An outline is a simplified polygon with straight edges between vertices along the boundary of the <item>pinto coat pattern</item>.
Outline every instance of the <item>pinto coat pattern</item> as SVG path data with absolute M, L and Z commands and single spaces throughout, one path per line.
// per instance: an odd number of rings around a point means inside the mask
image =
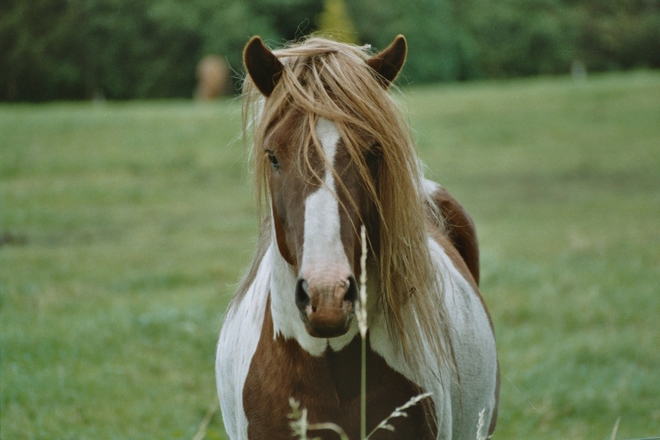
M 408 417 L 392 420 L 395 431 L 379 430 L 372 439 L 472 439 L 494 432 L 497 415 L 499 376 L 492 323 L 478 289 L 479 257 L 474 224 L 460 204 L 439 185 L 424 178 L 406 121 L 387 91 L 404 64 L 407 48 L 406 39 L 400 36 L 383 52 L 370 57 L 365 48 L 314 38 L 272 53 L 257 36 L 247 44 L 243 58 L 249 75 L 244 86 L 245 129 L 252 131 L 254 169 L 263 223 L 256 255 L 226 314 L 217 350 L 216 377 L 225 427 L 231 439 L 291 439 L 289 397 L 300 401 L 311 423 L 333 422 L 341 426 L 353 440 L 359 438 L 360 408 L 360 339 L 354 316 L 360 270 L 359 227 L 366 226 L 368 247 L 367 431 L 372 429 L 396 408 L 423 391 L 433 393 L 426 403 L 408 410 Z M 312 436 L 334 439 L 337 434 L 317 430 Z M 487 432 L 477 433 L 480 413 Z

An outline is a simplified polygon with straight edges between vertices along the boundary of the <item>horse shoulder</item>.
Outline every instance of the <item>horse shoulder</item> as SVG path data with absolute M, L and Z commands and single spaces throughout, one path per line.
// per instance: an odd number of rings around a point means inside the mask
M 267 303 L 270 275 L 269 269 L 272 249 L 269 249 L 263 257 L 251 283 L 243 294 L 235 297 L 227 310 L 220 334 L 216 356 L 216 380 L 225 428 L 230 437 L 234 439 L 247 439 L 247 420 L 243 406 L 243 390 L 248 371 L 259 342 Z
M 485 427 L 491 427 L 490 432 L 494 429 L 497 415 L 499 388 L 499 375 L 494 333 L 491 318 L 481 295 L 464 262 L 447 237 L 437 233 L 430 241 L 433 255 L 441 272 L 440 278 L 444 287 L 444 302 L 452 330 L 451 335 L 451 351 L 455 368 L 455 381 L 451 382 L 451 398 L 452 438 L 469 439 L 477 438 L 477 425 L 483 410 Z
M 489 434 L 494 431 L 498 410 L 499 386 L 499 369 L 495 345 L 493 323 L 489 312 L 478 287 L 479 279 L 479 254 L 475 227 L 473 221 L 458 201 L 441 186 L 432 182 L 427 182 L 427 189 L 446 220 L 444 228 L 440 225 L 429 222 L 428 228 L 430 237 L 436 245 L 437 259 L 445 259 L 443 278 L 446 286 L 453 286 L 446 291 L 446 304 L 450 308 L 449 313 L 455 320 L 454 325 L 458 344 L 453 345 L 457 348 L 454 354 L 459 378 L 459 394 L 466 395 L 466 390 L 489 389 L 472 409 L 465 408 L 461 415 L 473 413 L 467 421 L 460 417 L 454 419 L 455 430 L 464 435 L 466 430 L 471 432 L 477 424 L 473 420 L 475 410 L 488 409 L 486 416 L 490 415 Z M 467 403 L 454 395 L 452 399 L 460 405 Z

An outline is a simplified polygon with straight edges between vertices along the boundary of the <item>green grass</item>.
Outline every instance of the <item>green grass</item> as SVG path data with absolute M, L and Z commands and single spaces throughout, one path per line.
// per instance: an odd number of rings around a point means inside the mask
M 240 128 L 240 103 L 227 101 L 211 105 L 167 101 L 143 103 L 0 105 L 0 254 L 0 437 L 4 439 L 97 438 L 191 438 L 215 398 L 214 351 L 222 314 L 240 274 L 251 258 L 257 228 L 244 151 L 237 138 Z M 429 174 L 447 186 L 472 213 L 480 233 L 484 295 L 495 321 L 503 380 L 497 439 L 606 439 L 620 416 L 618 439 L 660 435 L 660 288 L 660 73 L 640 72 L 591 77 L 585 82 L 551 78 L 411 88 L 403 94 Z M 210 423 L 207 438 L 225 438 L 218 413 Z

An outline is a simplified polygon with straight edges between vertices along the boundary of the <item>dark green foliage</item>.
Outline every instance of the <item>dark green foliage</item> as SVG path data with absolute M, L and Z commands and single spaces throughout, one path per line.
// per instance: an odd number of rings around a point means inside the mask
M 473 0 L 393 0 L 386 2 L 375 0 L 355 0 L 348 3 L 362 41 L 382 48 L 398 33 L 406 34 L 410 44 L 410 54 L 404 73 L 412 82 L 522 76 L 545 74 L 568 73 L 573 63 L 578 62 L 595 71 L 626 69 L 645 67 L 660 68 L 660 0 Z
M 250 37 L 259 33 L 272 47 L 315 31 L 324 0 L 2 0 L 0 4 L 0 101 L 40 101 L 64 99 L 88 99 L 102 96 L 112 99 L 191 97 L 195 84 L 196 63 L 206 54 L 218 54 L 225 57 L 235 73 L 241 71 L 241 50 Z M 660 67 L 660 0 L 354 0 L 346 2 L 360 41 L 382 49 L 398 34 L 405 34 L 410 44 L 409 57 L 402 77 L 411 83 L 567 73 L 575 63 L 585 66 L 588 71 L 597 71 Z
M 536 74 L 563 73 L 568 71 L 574 56 L 574 42 L 576 38 L 576 28 L 572 26 L 570 14 L 562 11 L 562 2 L 558 0 L 540 0 L 532 2 L 523 0 L 504 0 L 496 3 L 484 2 L 476 8 L 474 4 L 469 12 L 470 20 L 466 24 L 469 32 L 479 43 L 479 60 L 477 68 L 481 76 L 490 77 L 521 76 Z
M 474 61 L 470 59 L 473 41 L 464 34 L 458 24 L 453 18 L 453 7 L 450 1 L 407 0 L 384 2 L 377 0 L 360 0 L 347 3 L 354 16 L 354 21 L 362 41 L 373 45 L 380 50 L 386 47 L 397 34 L 404 34 L 407 38 L 410 47 L 408 59 L 403 74 L 411 82 L 464 79 L 473 76 L 470 68 Z
M 267 18 L 270 24 L 281 41 L 274 41 L 278 43 L 297 39 L 308 34 L 316 29 L 316 20 L 323 9 L 323 0 L 246 0 L 250 7 L 260 15 Z
M 268 14 L 275 11 L 274 3 L 261 0 L 248 2 L 232 0 L 153 0 L 134 2 L 119 0 L 8 0 L 0 5 L 0 100 L 25 100 L 34 101 L 91 98 L 101 95 L 114 99 L 177 97 L 190 97 L 194 88 L 196 63 L 205 55 L 213 53 L 225 56 L 233 70 L 240 70 L 242 47 L 251 35 L 258 34 L 277 43 L 285 36 L 294 36 L 296 27 L 309 15 L 313 17 L 322 6 L 321 0 L 290 0 L 276 8 L 279 16 Z
M 479 42 L 479 67 L 481 75 L 488 77 L 496 77 L 562 73 L 568 72 L 573 61 L 583 63 L 588 69 L 596 71 L 645 67 L 660 68 L 660 25 L 660 2 L 656 0 L 639 1 L 635 0 L 618 1 L 614 0 L 513 0 L 485 1 L 471 0 L 470 4 L 469 19 L 465 22 L 469 33 Z

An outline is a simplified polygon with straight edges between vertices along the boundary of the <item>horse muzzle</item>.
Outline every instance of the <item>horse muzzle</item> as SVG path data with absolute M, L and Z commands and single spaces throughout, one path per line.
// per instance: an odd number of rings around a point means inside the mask
M 347 332 L 354 316 L 355 304 L 358 294 L 357 283 L 352 275 L 346 279 L 337 281 L 306 280 L 302 277 L 298 279 L 296 286 L 296 303 L 307 331 L 312 337 L 328 338 L 341 336 Z

